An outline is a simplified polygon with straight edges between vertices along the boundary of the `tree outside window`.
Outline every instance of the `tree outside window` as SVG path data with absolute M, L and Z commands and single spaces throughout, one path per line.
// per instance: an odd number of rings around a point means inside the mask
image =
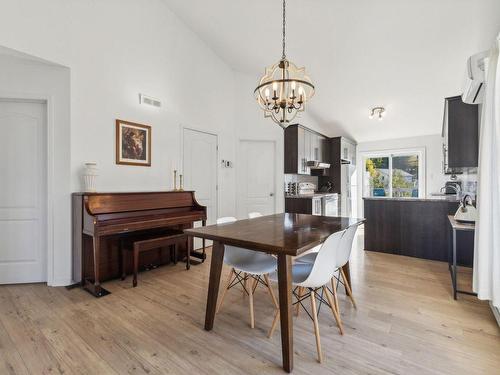
M 392 154 L 387 156 L 367 158 L 365 164 L 365 178 L 368 178 L 368 196 L 395 197 L 419 197 L 419 154 L 393 155 Z

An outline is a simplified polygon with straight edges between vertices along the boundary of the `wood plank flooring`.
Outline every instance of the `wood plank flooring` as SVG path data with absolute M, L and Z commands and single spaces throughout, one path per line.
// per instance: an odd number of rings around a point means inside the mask
M 97 300 L 81 289 L 50 288 L 41 284 L 0 286 L 0 374 L 282 374 L 279 329 L 270 340 L 265 337 L 273 319 L 273 306 L 265 288 L 258 288 L 255 295 L 255 329 L 249 329 L 248 302 L 237 289 L 229 290 L 224 305 L 216 318 L 214 330 L 206 333 L 203 329 L 209 262 L 185 272 L 183 264 L 162 267 L 139 275 L 139 286 L 131 289 L 131 276 L 124 281 L 112 281 L 104 284 L 113 294 Z M 450 278 L 446 264 L 378 253 L 362 252 L 362 234 L 356 240 L 357 249 L 353 252 L 351 269 L 353 290 L 358 306 L 355 311 L 342 289 L 339 294 L 345 335 L 340 335 L 330 310 L 325 305 L 321 308 L 319 320 L 324 359 L 324 364 L 317 363 L 312 321 L 303 313 L 294 321 L 295 374 L 500 374 L 500 332 L 487 303 L 479 301 L 473 297 L 460 295 L 458 301 L 452 300 Z M 461 288 L 470 287 L 470 270 L 461 273 Z

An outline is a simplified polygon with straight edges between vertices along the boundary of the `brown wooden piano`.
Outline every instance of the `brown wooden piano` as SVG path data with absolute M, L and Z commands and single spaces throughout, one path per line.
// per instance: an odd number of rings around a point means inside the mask
M 197 203 L 193 191 L 169 191 L 164 192 L 134 192 L 112 193 L 73 193 L 72 199 L 73 221 L 73 277 L 75 282 L 81 282 L 85 289 L 95 296 L 100 297 L 110 293 L 100 286 L 102 281 L 120 276 L 119 267 L 119 242 L 124 237 L 134 235 L 152 235 L 170 230 L 181 231 L 188 228 L 193 228 L 194 222 L 201 221 L 205 226 L 207 214 L 206 208 Z M 179 254 L 190 254 L 192 247 L 192 237 L 186 241 L 185 247 L 180 249 Z M 203 253 L 192 252 L 192 255 L 204 259 L 205 254 L 203 245 Z M 146 255 L 142 263 L 147 264 L 148 260 Z

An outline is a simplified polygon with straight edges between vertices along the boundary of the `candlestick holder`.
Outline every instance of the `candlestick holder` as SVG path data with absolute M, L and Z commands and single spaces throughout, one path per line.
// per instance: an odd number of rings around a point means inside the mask
M 179 191 L 183 191 L 184 190 L 183 187 L 183 176 L 181 173 L 179 176 L 180 180 L 180 184 Z
M 173 173 L 173 191 L 177 191 L 177 170 L 174 170 Z

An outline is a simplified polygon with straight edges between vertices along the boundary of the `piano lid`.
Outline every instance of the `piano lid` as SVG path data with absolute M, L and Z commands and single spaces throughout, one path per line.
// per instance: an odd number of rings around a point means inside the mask
M 80 193 L 84 196 L 86 209 L 89 215 L 137 211 L 174 208 L 185 207 L 199 207 L 201 210 L 206 208 L 198 204 L 194 196 L 194 191 L 166 191 L 164 192 L 130 192 L 108 193 Z

